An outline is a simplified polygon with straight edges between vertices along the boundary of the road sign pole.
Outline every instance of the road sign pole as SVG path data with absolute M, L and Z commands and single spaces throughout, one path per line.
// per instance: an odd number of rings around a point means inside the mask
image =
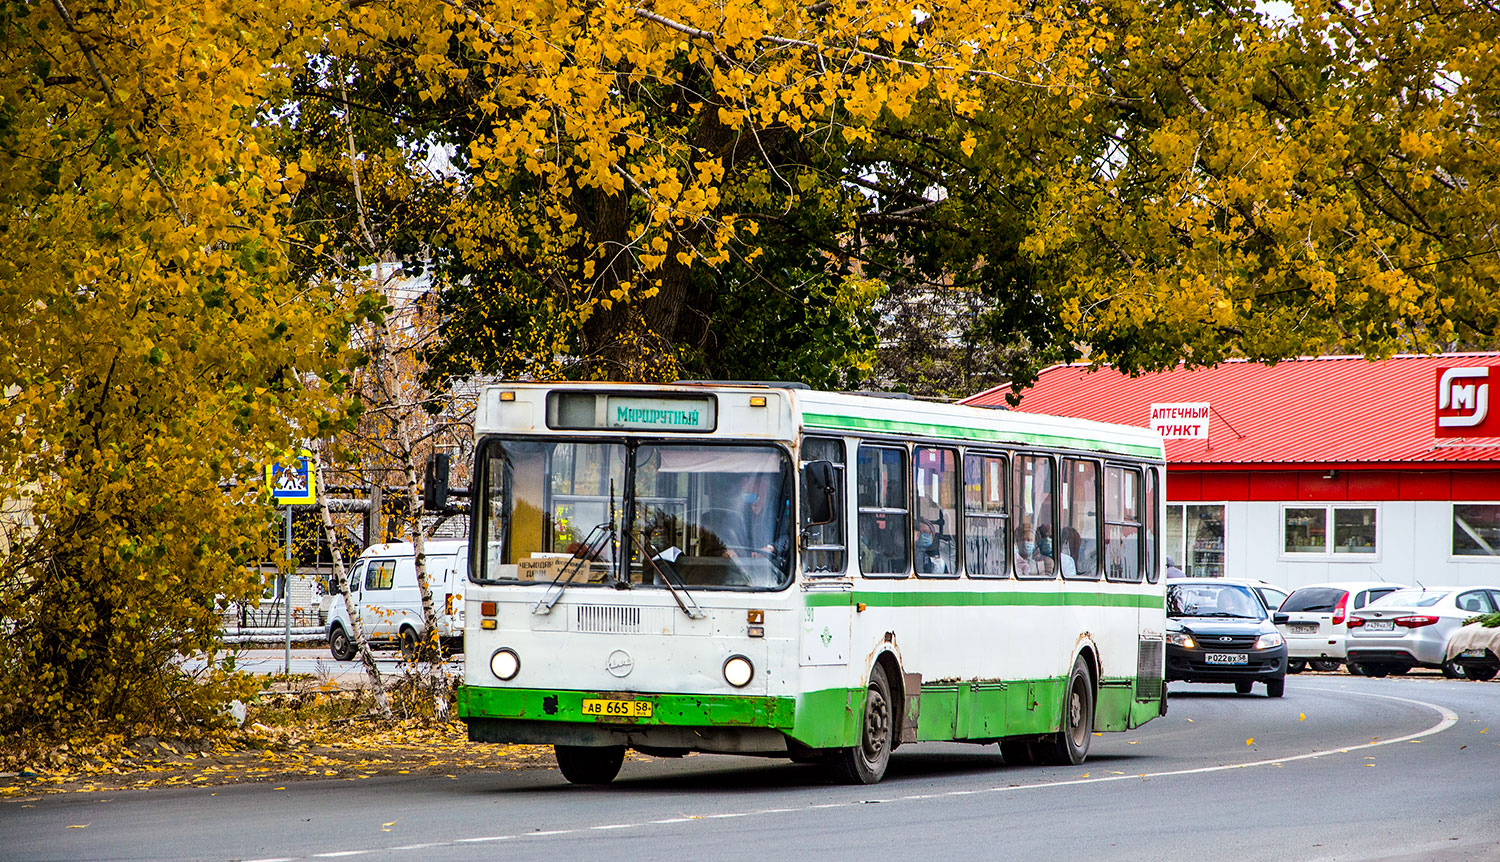
M 292 609 L 290 591 L 289 573 L 285 573 L 281 576 L 283 588 L 285 611 L 285 651 L 284 670 L 286 674 L 290 675 L 291 613 Z M 292 559 L 292 508 L 289 504 L 285 509 L 285 557 L 289 563 Z

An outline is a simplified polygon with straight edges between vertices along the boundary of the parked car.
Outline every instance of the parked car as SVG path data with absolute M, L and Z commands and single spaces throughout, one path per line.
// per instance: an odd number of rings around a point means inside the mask
M 1238 693 L 1248 694 L 1256 682 L 1264 683 L 1268 697 L 1277 698 L 1283 696 L 1288 653 L 1284 638 L 1273 623 L 1281 619 L 1280 613 L 1272 614 L 1251 586 L 1222 579 L 1185 579 L 1167 580 L 1167 617 L 1166 680 L 1233 684 Z
M 372 647 L 399 647 L 407 656 L 413 656 L 426 630 L 416 575 L 414 546 L 409 543 L 385 543 L 367 547 L 349 570 L 348 588 L 363 629 Z M 468 555 L 466 540 L 431 540 L 424 543 L 427 573 L 438 629 L 439 640 L 445 652 L 461 651 L 464 607 L 464 588 L 467 583 Z M 336 599 L 330 607 L 326 637 L 333 658 L 342 661 L 354 659 L 357 649 L 352 636 L 353 629 L 343 602 Z
M 1214 579 L 1219 582 L 1241 584 L 1249 587 L 1257 596 L 1268 611 L 1274 614 L 1289 595 L 1288 591 L 1259 579 L 1225 577 Z
M 1483 586 L 1478 587 L 1421 587 L 1405 588 L 1389 594 L 1351 615 L 1348 621 L 1347 658 L 1351 672 L 1377 677 L 1404 673 L 1415 667 L 1440 668 L 1449 678 L 1464 678 L 1463 663 L 1444 660 L 1447 641 L 1469 617 L 1494 612 L 1500 607 L 1500 587 Z
M 1464 678 L 1479 681 L 1487 681 L 1500 674 L 1500 628 L 1475 622 L 1465 622 L 1449 638 L 1444 651 L 1445 663 L 1453 663 L 1460 669 Z M 1492 616 L 1486 619 L 1490 622 L 1496 621 Z
M 1306 586 L 1293 591 L 1281 605 L 1280 610 L 1287 615 L 1287 621 L 1279 627 L 1287 642 L 1291 673 L 1301 673 L 1309 663 L 1315 670 L 1334 671 L 1345 661 L 1345 643 L 1348 615 L 1383 596 L 1401 589 L 1401 585 L 1382 582 L 1331 582 Z

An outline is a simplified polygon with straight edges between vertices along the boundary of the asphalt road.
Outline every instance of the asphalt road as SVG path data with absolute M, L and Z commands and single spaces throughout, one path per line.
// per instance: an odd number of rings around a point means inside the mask
M 0 860 L 344 859 L 373 860 L 745 860 L 1004 859 L 1025 860 L 1361 860 L 1500 860 L 1500 685 L 1424 678 L 1371 679 L 1329 675 L 1289 677 L 1284 699 L 1235 695 L 1225 687 L 1172 684 L 1169 715 L 1131 733 L 1096 736 L 1089 762 L 1077 768 L 1006 766 L 995 748 L 932 743 L 904 747 L 895 754 L 886 781 L 872 788 L 827 785 L 816 767 L 722 756 L 631 760 L 608 788 L 573 788 L 554 770 L 523 770 L 432 779 L 409 777 L 43 797 L 30 803 L 0 802 Z

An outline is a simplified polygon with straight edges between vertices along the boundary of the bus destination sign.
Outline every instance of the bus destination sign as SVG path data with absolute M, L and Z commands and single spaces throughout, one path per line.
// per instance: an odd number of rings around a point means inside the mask
M 607 427 L 626 429 L 659 429 L 679 431 L 712 431 L 715 425 L 712 399 L 700 398 L 646 398 L 610 396 L 607 400 Z

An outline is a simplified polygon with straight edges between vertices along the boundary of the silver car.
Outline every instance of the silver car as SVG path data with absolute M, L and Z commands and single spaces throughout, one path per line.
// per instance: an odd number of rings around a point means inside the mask
M 1278 627 L 1287 640 L 1289 653 L 1289 673 L 1301 673 L 1309 663 L 1315 671 L 1336 671 L 1345 658 L 1346 621 L 1349 614 L 1362 609 L 1368 604 L 1399 589 L 1401 585 L 1372 581 L 1362 582 L 1333 582 L 1308 585 L 1293 591 L 1279 607 L 1289 620 Z
M 1449 678 L 1463 678 L 1463 667 L 1456 662 L 1445 662 L 1445 649 L 1448 639 L 1467 619 L 1476 615 L 1495 612 L 1500 606 L 1500 587 L 1481 586 L 1477 587 L 1415 587 L 1398 590 L 1350 615 L 1347 624 L 1346 651 L 1350 671 L 1368 676 L 1383 677 L 1390 673 L 1404 673 L 1415 667 L 1440 668 Z

